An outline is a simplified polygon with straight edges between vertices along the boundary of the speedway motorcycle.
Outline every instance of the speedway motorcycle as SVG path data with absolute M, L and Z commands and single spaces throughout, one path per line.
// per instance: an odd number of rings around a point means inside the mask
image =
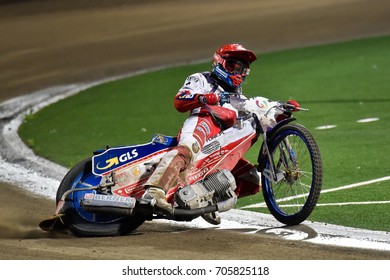
M 314 209 L 319 198 L 322 184 L 322 163 L 319 149 L 311 133 L 303 126 L 294 122 L 291 112 L 306 110 L 296 105 L 285 102 L 270 101 L 259 96 L 247 99 L 231 96 L 227 102 L 238 111 L 239 116 L 235 125 L 224 130 L 219 134 L 207 140 L 205 145 L 186 172 L 179 177 L 176 186 L 167 192 L 167 201 L 173 204 L 173 214 L 160 213 L 153 207 L 154 202 L 143 198 L 145 190 L 143 186 L 163 156 L 177 145 L 177 138 L 159 134 L 154 135 L 151 142 L 145 144 L 113 147 L 95 151 L 92 155 L 71 168 L 60 183 L 56 197 L 56 209 L 54 215 L 42 221 L 39 226 L 45 231 L 68 230 L 77 236 L 106 236 L 125 235 L 135 230 L 147 220 L 165 219 L 179 221 L 190 221 L 208 213 L 224 212 L 233 208 L 241 195 L 231 171 L 236 164 L 259 138 L 262 142 L 258 155 L 256 167 L 261 174 L 261 188 L 265 203 L 272 215 L 280 222 L 286 225 L 296 225 L 307 219 Z M 282 114 L 286 117 L 276 121 L 275 116 Z

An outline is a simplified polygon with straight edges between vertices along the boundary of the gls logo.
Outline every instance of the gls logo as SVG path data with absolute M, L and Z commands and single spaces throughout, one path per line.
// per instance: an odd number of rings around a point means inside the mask
M 107 165 L 103 167 L 99 167 L 99 162 L 96 166 L 97 169 L 100 170 L 104 170 L 109 168 L 120 163 L 123 163 L 128 161 L 138 156 L 138 153 L 136 149 L 134 149 L 130 152 L 128 152 L 123 154 L 118 157 L 116 157 L 106 160 Z

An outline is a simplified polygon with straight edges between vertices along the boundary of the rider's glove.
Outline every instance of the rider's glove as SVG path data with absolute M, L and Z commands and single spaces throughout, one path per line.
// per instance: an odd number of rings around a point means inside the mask
M 219 102 L 219 98 L 220 99 L 218 95 L 214 93 L 207 93 L 199 96 L 199 100 L 202 104 L 215 105 Z
M 286 100 L 284 107 L 284 112 L 283 112 L 279 114 L 275 117 L 276 121 L 279 122 L 286 119 L 290 118 L 292 116 L 292 112 L 298 111 L 300 107 L 299 103 L 296 101 L 292 99 L 287 101 Z
M 287 109 L 290 109 L 292 111 L 298 111 L 300 107 L 300 104 L 296 101 L 292 99 L 290 100 L 289 100 L 285 103 L 292 106 L 293 107 L 287 107 Z

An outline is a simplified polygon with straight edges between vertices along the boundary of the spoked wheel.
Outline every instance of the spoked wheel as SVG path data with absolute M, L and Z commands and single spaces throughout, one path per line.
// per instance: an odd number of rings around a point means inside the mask
M 125 216 L 91 213 L 84 210 L 80 204 L 83 197 L 86 192 L 92 192 L 92 190 L 87 190 L 83 191 L 77 191 L 70 193 L 65 200 L 65 204 L 62 213 L 66 214 L 61 218 L 63 223 L 71 232 L 77 236 L 109 236 L 124 235 L 129 233 L 137 228 L 144 223 L 145 219 L 143 216 Z M 87 158 L 72 168 L 63 179 L 57 191 L 56 201 L 58 203 L 64 193 L 70 189 L 83 188 L 99 185 L 101 177 L 92 174 L 92 162 L 91 158 Z
M 288 124 L 279 128 L 267 141 L 272 160 L 271 162 L 266 154 L 264 145 L 262 146 L 260 157 L 262 161 L 259 166 L 260 172 L 262 172 L 262 188 L 264 199 L 270 212 L 278 221 L 287 225 L 295 225 L 300 223 L 307 219 L 314 209 L 318 201 L 322 185 L 322 163 L 319 149 L 313 137 L 307 129 L 301 125 L 297 124 Z

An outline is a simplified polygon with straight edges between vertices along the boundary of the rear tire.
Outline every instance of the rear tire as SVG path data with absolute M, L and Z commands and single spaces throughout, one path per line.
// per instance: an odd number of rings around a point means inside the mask
M 144 223 L 145 219 L 144 217 L 138 215 L 132 216 L 122 216 L 99 214 L 92 213 L 84 211 L 80 204 L 81 199 L 85 193 L 93 191 L 78 191 L 69 194 L 65 201 L 62 213 L 66 215 L 61 219 L 65 225 L 74 235 L 82 237 L 100 236 L 115 236 L 128 234 L 136 229 Z M 57 204 L 64 193 L 70 189 L 85 187 L 91 185 L 96 186 L 100 181 L 101 177 L 97 176 L 92 173 L 92 158 L 87 158 L 79 163 L 70 170 L 63 179 L 57 191 L 56 200 Z

